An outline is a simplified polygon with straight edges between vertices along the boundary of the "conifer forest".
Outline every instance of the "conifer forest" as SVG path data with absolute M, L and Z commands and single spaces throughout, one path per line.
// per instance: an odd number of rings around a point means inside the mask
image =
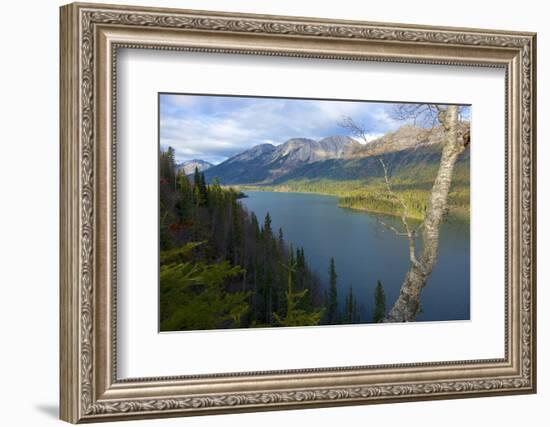
M 362 322 L 352 287 L 345 293 L 344 304 L 339 304 L 338 287 L 338 268 L 333 257 L 326 267 L 325 278 L 311 270 L 304 248 L 287 241 L 283 229 L 273 229 L 270 213 L 261 219 L 238 203 L 244 194 L 230 187 L 222 187 L 216 179 L 207 184 L 204 174 L 197 169 L 187 176 L 182 170 L 177 171 L 173 148 L 160 152 L 159 162 L 160 176 L 159 188 L 160 276 L 160 331 L 167 331 L 349 324 Z M 372 306 L 378 314 L 377 321 L 383 321 L 385 308 L 382 285 L 379 281 L 380 290 Z

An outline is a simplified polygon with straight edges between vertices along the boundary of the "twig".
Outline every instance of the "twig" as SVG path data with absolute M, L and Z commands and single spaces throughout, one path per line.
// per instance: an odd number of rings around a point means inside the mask
M 407 236 L 407 233 L 403 232 L 402 232 L 395 227 L 383 221 L 377 216 L 376 218 L 378 222 L 382 225 L 395 233 L 396 235 L 401 236 Z

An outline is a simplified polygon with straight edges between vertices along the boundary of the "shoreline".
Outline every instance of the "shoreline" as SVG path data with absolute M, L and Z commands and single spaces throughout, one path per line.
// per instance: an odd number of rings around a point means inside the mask
M 392 211 L 387 211 L 375 209 L 366 209 L 358 207 L 348 206 L 341 206 L 339 201 L 343 196 L 327 193 L 308 191 L 294 191 L 286 189 L 284 190 L 280 190 L 272 188 L 267 188 L 263 189 L 251 186 L 250 187 L 244 186 L 243 187 L 235 186 L 235 188 L 242 192 L 250 191 L 295 194 L 306 194 L 327 196 L 332 197 L 337 199 L 337 207 L 341 209 L 349 209 L 355 211 L 376 215 L 385 215 L 397 218 L 401 216 L 402 212 Z M 463 210 L 459 208 L 450 208 L 449 212 L 446 217 L 446 220 L 451 221 L 459 221 L 470 222 L 470 208 L 467 213 L 465 212 L 459 212 Z M 425 219 L 417 216 L 409 216 L 409 219 L 413 221 L 422 221 Z

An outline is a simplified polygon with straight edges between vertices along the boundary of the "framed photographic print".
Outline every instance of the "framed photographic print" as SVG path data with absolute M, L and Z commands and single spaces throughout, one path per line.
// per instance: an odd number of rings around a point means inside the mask
M 70 4 L 61 9 L 61 418 L 72 423 L 83 422 L 526 393 L 536 392 L 535 287 L 535 34 L 528 33 L 88 4 Z

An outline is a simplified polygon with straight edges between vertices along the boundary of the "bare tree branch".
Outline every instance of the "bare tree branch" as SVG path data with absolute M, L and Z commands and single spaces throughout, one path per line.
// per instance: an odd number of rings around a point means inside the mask
M 408 221 L 408 208 L 404 200 L 395 193 L 392 188 L 389 179 L 388 175 L 388 171 L 383 159 L 379 159 L 380 162 L 384 171 L 384 176 L 387 189 L 389 194 L 402 205 L 403 211 L 401 216 L 401 220 L 404 226 L 406 232 L 405 233 L 408 239 L 409 243 L 409 254 L 410 262 L 416 265 L 418 264 L 415 253 L 415 232 L 410 227 Z
M 357 124 L 351 117 L 347 116 L 342 116 L 341 120 L 338 122 L 338 126 L 348 130 L 354 136 L 362 140 L 365 144 L 369 142 L 368 137 L 368 132 L 366 128 L 361 124 Z
M 407 236 L 407 233 L 401 231 L 392 225 L 385 222 L 378 216 L 376 216 L 376 220 L 382 225 L 388 229 L 393 232 L 398 236 Z
M 400 122 L 409 123 L 418 128 L 424 129 L 424 132 L 419 133 L 419 139 L 426 139 L 430 137 L 432 133 L 436 128 L 438 123 L 438 113 L 437 106 L 433 104 L 397 104 L 390 115 L 395 120 Z

